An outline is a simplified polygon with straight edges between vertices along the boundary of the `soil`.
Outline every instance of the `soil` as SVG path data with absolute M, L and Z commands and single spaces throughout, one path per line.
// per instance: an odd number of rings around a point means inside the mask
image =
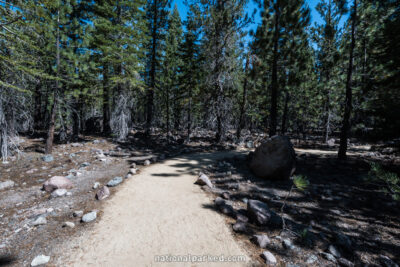
M 400 173 L 399 151 L 384 144 L 352 144 L 347 163 L 336 160 L 337 147 L 330 147 L 311 141 L 294 140 L 298 160 L 296 174 L 309 178 L 310 186 L 303 192 L 295 190 L 288 196 L 292 181 L 267 181 L 256 178 L 249 171 L 246 165 L 246 155 L 250 150 L 241 148 L 231 142 L 220 146 L 212 144 L 207 132 L 192 139 L 190 143 L 185 142 L 185 138 L 168 138 L 159 134 L 147 141 L 141 132 L 132 134 L 127 142 L 116 142 L 101 137 L 87 136 L 75 143 L 55 145 L 52 162 L 46 163 L 41 159 L 44 143 L 42 138 L 20 137 L 21 158 L 14 157 L 6 164 L 0 164 L 0 181 L 11 180 L 17 184 L 12 188 L 0 191 L 0 266 L 28 266 L 35 256 L 42 254 L 52 256 L 48 266 L 91 266 L 130 266 L 134 262 L 142 266 L 154 264 L 154 255 L 165 254 L 205 254 L 246 255 L 248 265 L 265 265 L 260 255 L 264 250 L 257 247 L 249 240 L 255 232 L 267 234 L 272 241 L 268 248 L 283 265 L 311 266 L 304 263 L 311 254 L 318 257 L 317 266 L 335 265 L 324 259 L 319 253 L 325 251 L 330 244 L 335 244 L 335 237 L 339 232 L 350 237 L 353 249 L 349 251 L 338 246 L 342 256 L 359 266 L 365 265 L 380 266 L 379 256 L 384 255 L 399 263 L 400 235 L 399 203 L 394 201 L 374 185 L 364 183 L 369 169 L 368 161 L 379 161 L 389 170 Z M 249 224 L 247 233 L 239 234 L 232 231 L 232 225 L 236 220 L 218 213 L 212 200 L 223 192 L 228 192 L 235 209 L 240 211 L 246 208 L 246 199 L 257 199 L 267 203 L 270 208 L 284 217 L 289 230 L 265 228 Z M 132 162 L 150 156 L 153 164 L 148 167 L 139 166 L 139 174 L 110 190 L 112 196 L 100 202 L 95 199 L 94 182 L 104 184 L 116 176 L 125 177 Z M 54 198 L 40 189 L 44 181 L 55 175 L 68 176 L 75 185 L 70 196 Z M 218 189 L 203 193 L 198 185 L 193 184 L 199 170 L 208 173 Z M 83 224 L 71 214 L 78 209 L 87 212 L 97 209 L 98 217 L 95 223 Z M 281 238 L 290 238 L 299 249 L 296 253 L 283 248 Z M 31 226 L 31 222 L 40 214 L 47 217 L 47 225 Z M 61 227 L 66 220 L 76 223 L 76 228 Z M 99 155 L 103 151 L 107 159 L 101 162 Z M 287 196 L 286 205 L 281 213 L 282 203 Z M 252 138 L 257 143 L 262 136 Z M 85 162 L 91 163 L 86 167 L 80 167 Z

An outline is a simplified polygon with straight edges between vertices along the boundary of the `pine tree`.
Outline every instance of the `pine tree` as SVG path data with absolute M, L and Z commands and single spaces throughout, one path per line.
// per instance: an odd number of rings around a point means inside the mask
M 287 82 L 287 77 L 280 77 L 279 73 L 287 73 L 283 63 L 290 52 L 296 51 L 295 49 L 304 44 L 304 40 L 307 36 L 304 34 L 305 30 L 309 23 L 310 19 L 309 10 L 305 5 L 304 1 L 285 0 L 277 1 L 269 1 L 264 1 L 262 17 L 262 25 L 258 28 L 257 33 L 256 45 L 260 54 L 259 54 L 264 66 L 268 63 L 271 74 L 270 87 L 271 99 L 269 125 L 269 135 L 273 137 L 277 132 L 278 108 L 280 88 L 280 81 Z M 292 64 L 298 63 L 298 60 L 292 60 Z M 265 79 L 263 85 L 266 86 L 267 79 Z M 296 40 L 299 39 L 303 41 Z
M 170 131 L 171 103 L 171 98 L 174 92 L 177 92 L 179 89 L 179 84 L 181 68 L 182 66 L 180 52 L 180 46 L 181 46 L 183 30 L 182 29 L 181 20 L 177 6 L 175 5 L 173 10 L 170 14 L 168 21 L 167 34 L 165 42 L 165 57 L 163 61 L 161 78 L 163 98 L 165 105 L 166 127 L 166 131 L 169 136 Z M 177 101 L 173 101 L 174 105 L 177 105 Z
M 149 30 L 148 28 L 149 39 L 147 55 L 148 59 L 146 75 L 147 87 L 148 87 L 147 92 L 146 119 L 146 127 L 148 134 L 153 123 L 154 95 L 156 90 L 159 85 L 159 79 L 157 76 L 160 70 L 160 66 L 163 59 L 162 46 L 164 45 L 165 35 L 165 30 L 167 26 L 170 2 L 170 0 L 148 0 L 147 3 L 146 14 Z
M 316 9 L 320 15 L 323 21 L 323 23 L 314 27 L 314 39 L 318 47 L 316 53 L 317 68 L 320 75 L 318 78 L 319 81 L 320 95 L 323 100 L 323 106 L 321 112 L 323 115 L 322 121 L 325 129 L 324 139 L 326 143 L 332 130 L 332 124 L 335 117 L 335 109 L 334 104 L 338 101 L 337 97 L 338 93 L 334 91 L 338 89 L 337 78 L 339 74 L 338 62 L 340 57 L 339 53 L 340 37 L 339 23 L 342 16 L 345 11 L 343 1 L 323 0 L 317 4 Z
M 233 105 L 230 96 L 238 89 L 240 82 L 238 78 L 241 76 L 237 74 L 242 70 L 238 45 L 244 34 L 244 28 L 248 23 L 248 19 L 244 11 L 247 1 L 245 0 L 226 1 L 216 0 L 200 1 L 199 8 L 203 15 L 202 20 L 203 31 L 202 48 L 204 55 L 206 55 L 204 64 L 205 78 L 205 86 L 208 91 L 208 97 L 209 107 L 215 115 L 216 119 L 216 139 L 218 143 L 225 139 L 229 115 L 229 111 Z

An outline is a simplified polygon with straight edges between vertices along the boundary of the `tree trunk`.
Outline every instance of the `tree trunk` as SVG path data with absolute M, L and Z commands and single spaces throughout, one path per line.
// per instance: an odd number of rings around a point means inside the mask
M 270 123 L 269 136 L 272 136 L 276 135 L 277 129 L 277 115 L 278 81 L 278 69 L 279 37 L 279 33 L 280 29 L 279 25 L 280 21 L 280 11 L 278 6 L 277 8 L 275 18 L 274 42 L 273 53 L 272 71 L 271 92 L 271 102 L 270 119 Z
M 157 23 L 158 17 L 157 0 L 155 0 L 154 3 L 154 16 L 153 20 L 152 37 L 152 47 L 151 58 L 150 81 L 150 87 L 148 91 L 147 98 L 147 115 L 146 128 L 147 134 L 149 134 L 152 123 L 153 117 L 153 107 L 155 86 L 156 72 L 156 59 L 157 31 L 157 27 L 158 27 Z
M 243 129 L 244 125 L 244 116 L 246 109 L 247 93 L 248 81 L 248 77 L 249 59 L 250 55 L 248 52 L 246 59 L 245 72 L 244 70 L 245 77 L 243 87 L 243 93 L 241 105 L 240 109 L 239 120 L 238 126 L 236 134 L 237 139 L 239 140 L 241 135 L 241 130 Z
M 110 102 L 111 98 L 110 93 L 108 86 L 108 65 L 104 63 L 103 70 L 103 134 L 108 136 L 111 132 L 110 121 Z
M 286 91 L 285 94 L 285 99 L 284 110 L 282 118 L 281 133 L 284 135 L 286 132 L 286 128 L 288 112 L 288 105 L 290 98 L 289 92 Z
M 46 142 L 45 154 L 50 154 L 52 153 L 54 138 L 55 126 L 56 116 L 58 105 L 59 80 L 57 78 L 56 82 L 56 87 L 53 94 L 53 102 L 49 121 L 48 134 Z M 59 77 L 60 65 L 60 47 L 59 16 L 59 11 L 58 9 L 57 16 L 57 26 L 56 55 L 56 59 L 57 71 L 56 76 Z
M 34 117 L 33 115 L 34 123 L 34 127 L 33 125 L 34 130 L 41 130 L 43 126 L 42 123 L 43 118 L 42 109 L 42 102 L 41 84 L 42 83 L 38 82 L 35 88 L 34 105 Z
M 340 145 L 338 155 L 338 159 L 346 159 L 347 146 L 348 134 L 351 126 L 350 124 L 350 120 L 352 108 L 352 77 L 354 56 L 355 42 L 355 31 L 357 19 L 357 0 L 354 0 L 353 5 L 352 23 L 351 34 L 351 43 L 349 59 L 349 63 L 347 75 L 346 86 L 346 91 L 345 108 L 340 138 Z
M 189 98 L 188 109 L 187 118 L 188 122 L 187 127 L 187 141 L 190 141 L 190 137 L 192 124 L 191 112 L 192 106 L 192 88 L 189 88 Z

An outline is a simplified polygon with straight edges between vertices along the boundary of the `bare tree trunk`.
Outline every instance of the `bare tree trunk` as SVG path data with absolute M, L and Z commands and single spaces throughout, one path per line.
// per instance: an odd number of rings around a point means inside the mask
M 57 78 L 56 83 L 56 87 L 55 90 L 53 94 L 53 105 L 52 105 L 50 117 L 48 131 L 48 136 L 46 142 L 45 154 L 50 154 L 52 153 L 54 138 L 55 126 L 56 116 L 58 105 L 59 80 Z M 57 27 L 56 56 L 57 72 L 56 76 L 59 77 L 60 63 L 60 43 L 59 22 L 59 9 L 57 12 Z
M 169 86 L 167 86 L 166 91 L 166 121 L 166 125 L 167 137 L 169 141 L 170 131 L 170 97 Z
M 191 115 L 192 109 L 192 88 L 189 88 L 189 101 L 187 117 L 188 122 L 187 129 L 187 140 L 190 141 L 191 130 L 192 124 L 192 119 Z
M 352 108 L 352 77 L 354 57 L 355 41 L 355 31 L 357 19 L 357 0 L 354 0 L 353 5 L 352 23 L 351 34 L 351 43 L 349 59 L 349 63 L 347 75 L 346 86 L 346 93 L 345 108 L 340 138 L 340 145 L 338 153 L 338 159 L 346 159 L 347 146 L 348 134 L 351 126 L 350 123 L 350 119 Z
M 244 116 L 246 109 L 247 101 L 247 97 L 248 77 L 248 72 L 250 56 L 250 53 L 248 53 L 246 59 L 245 71 L 244 72 L 245 76 L 243 88 L 243 93 L 241 105 L 240 109 L 239 120 L 238 126 L 236 134 L 237 139 L 239 140 L 241 135 L 241 130 L 243 129 L 244 125 Z
M 277 129 L 277 115 L 278 81 L 278 64 L 279 42 L 279 33 L 280 27 L 279 28 L 280 19 L 280 11 L 278 6 L 277 8 L 275 18 L 274 44 L 273 51 L 272 73 L 271 90 L 271 101 L 270 120 L 270 124 L 269 135 L 272 136 L 276 135 Z

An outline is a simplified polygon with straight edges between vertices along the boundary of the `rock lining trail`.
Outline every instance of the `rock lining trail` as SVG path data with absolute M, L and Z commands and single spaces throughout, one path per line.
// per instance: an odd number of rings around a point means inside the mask
M 159 265 L 180 266 L 246 266 L 252 264 L 249 254 L 235 241 L 231 231 L 221 215 L 208 207 L 214 203 L 195 182 L 199 171 L 216 160 L 228 156 L 233 156 L 241 152 L 218 152 L 187 155 L 164 161 L 145 168 L 140 173 L 125 181 L 111 199 L 106 200 L 101 218 L 90 228 L 78 237 L 72 239 L 59 250 L 54 260 L 58 261 L 57 266 L 155 266 Z M 246 262 L 237 262 L 215 263 L 211 262 L 197 263 L 160 263 L 155 261 L 156 255 L 190 255 L 234 256 L 243 255 L 247 258 Z

